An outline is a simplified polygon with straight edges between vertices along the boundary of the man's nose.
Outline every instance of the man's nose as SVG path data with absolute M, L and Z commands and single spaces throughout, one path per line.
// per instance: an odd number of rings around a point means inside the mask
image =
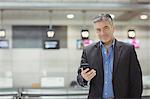
M 105 33 L 105 31 L 103 29 L 101 32 L 101 35 L 104 35 Z

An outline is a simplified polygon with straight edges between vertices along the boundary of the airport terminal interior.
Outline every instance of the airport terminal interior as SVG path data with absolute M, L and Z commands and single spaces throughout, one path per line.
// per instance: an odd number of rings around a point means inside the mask
M 132 44 L 135 48 L 141 66 L 143 77 L 143 87 L 144 89 L 142 95 L 143 98 L 150 98 L 150 0 L 0 0 L 0 99 L 87 99 L 88 92 L 89 88 L 79 86 L 76 79 L 77 77 L 77 72 L 80 65 L 81 57 L 83 48 L 91 44 L 99 41 L 94 28 L 93 19 L 96 15 L 104 13 L 110 14 L 114 21 L 115 28 L 115 32 L 114 34 L 116 39 L 124 42 Z

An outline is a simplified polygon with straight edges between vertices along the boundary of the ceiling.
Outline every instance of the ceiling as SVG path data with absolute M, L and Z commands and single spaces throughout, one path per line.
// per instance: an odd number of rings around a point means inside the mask
M 17 19 L 19 16 L 19 19 L 36 19 L 38 20 L 42 18 L 43 19 L 47 19 L 49 15 L 48 11 L 51 10 L 53 11 L 53 18 L 51 19 L 61 21 L 61 20 L 68 21 L 68 20 L 65 15 L 71 13 L 75 15 L 74 21 L 81 21 L 83 18 L 83 11 L 86 11 L 86 20 L 92 20 L 94 16 L 100 13 L 110 13 L 115 15 L 115 20 L 119 22 L 128 22 L 132 20 L 133 21 L 141 21 L 139 18 L 141 14 L 145 14 L 148 15 L 148 19 L 143 21 L 150 24 L 150 0 L 0 0 L 0 9 L 3 9 L 5 12 L 5 19 L 9 19 L 7 20 L 13 19 Z
M 98 2 L 110 2 L 108 3 L 112 2 L 110 3 L 115 2 L 119 3 L 117 2 L 121 3 L 129 3 L 133 2 L 144 3 L 149 3 L 150 1 L 148 0 L 0 0 L 0 2 L 50 2 L 63 3 L 74 2 L 78 3 L 76 2 L 82 3 L 80 2 L 84 3 L 87 2 L 85 3 L 89 2 L 87 3 Z

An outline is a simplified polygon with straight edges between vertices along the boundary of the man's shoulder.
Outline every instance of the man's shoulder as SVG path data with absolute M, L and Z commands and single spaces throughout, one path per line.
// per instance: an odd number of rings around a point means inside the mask
M 133 48 L 133 45 L 130 44 L 122 41 L 116 40 L 116 42 L 115 42 L 118 47 L 118 45 L 126 48 Z M 89 50 L 99 47 L 99 41 L 97 42 L 95 42 L 89 45 L 84 48 L 85 50 Z
M 99 42 L 95 42 L 85 47 L 85 49 L 92 49 L 96 47 L 96 45 L 97 47 Z
M 116 41 L 117 44 L 123 47 L 128 48 L 132 48 L 134 46 L 130 44 L 122 41 Z

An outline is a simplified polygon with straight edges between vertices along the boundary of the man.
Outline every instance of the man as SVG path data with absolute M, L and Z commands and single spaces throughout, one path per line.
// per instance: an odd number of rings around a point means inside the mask
M 90 87 L 89 92 L 88 99 L 99 99 L 103 98 L 103 99 L 124 98 L 141 98 L 142 91 L 143 89 L 142 78 L 142 74 L 140 66 L 135 50 L 133 46 L 116 40 L 113 34 L 115 29 L 113 24 L 113 20 L 109 14 L 102 14 L 95 17 L 94 22 L 96 32 L 100 39 L 100 41 L 96 43 L 90 45 L 85 48 L 84 48 L 81 60 L 81 65 L 78 71 L 77 82 L 82 86 L 87 86 L 89 83 Z M 85 65 L 90 65 L 86 69 Z

